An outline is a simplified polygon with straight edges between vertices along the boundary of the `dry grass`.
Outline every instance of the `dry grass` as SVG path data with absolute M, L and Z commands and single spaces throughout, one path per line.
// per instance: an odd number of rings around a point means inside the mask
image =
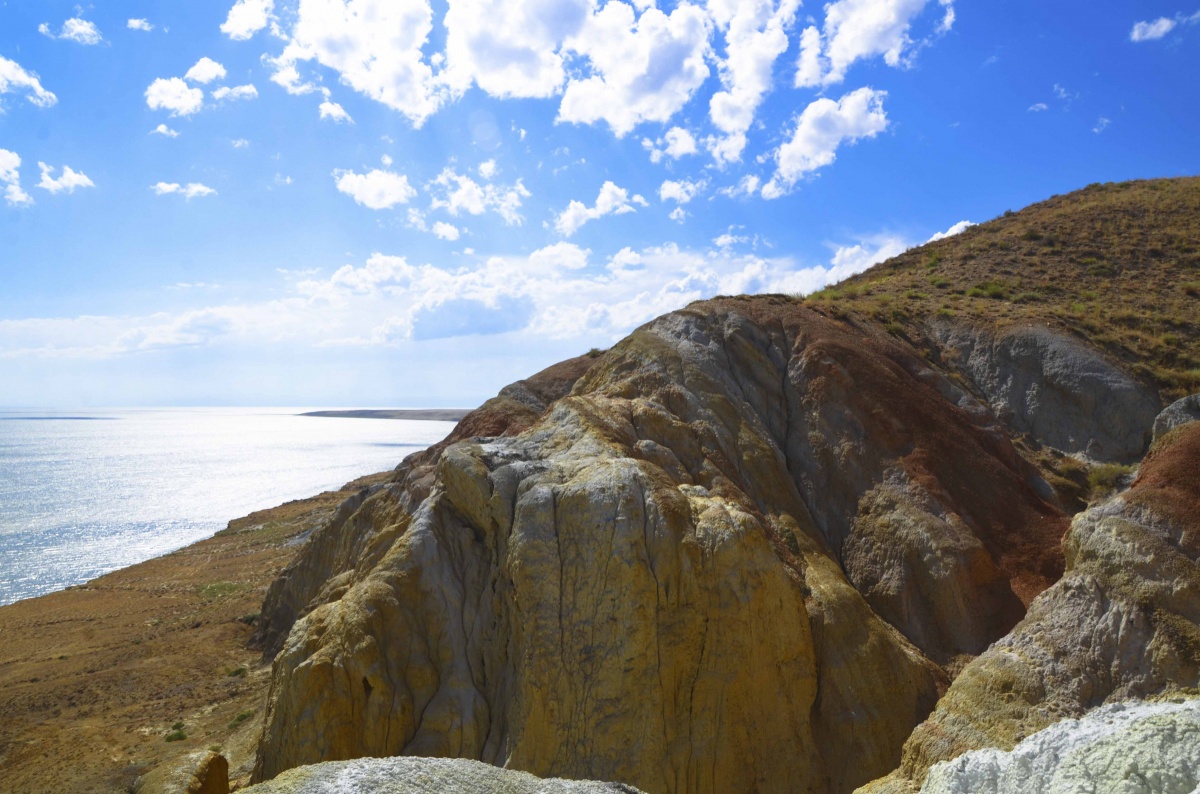
M 1200 177 L 1093 185 L 968 229 L 960 235 L 916 248 L 806 299 L 810 305 L 832 316 L 875 320 L 896 334 L 918 339 L 923 323 L 933 316 L 989 319 L 1004 324 L 1050 324 L 1066 329 L 1100 348 L 1171 399 L 1200 390 Z

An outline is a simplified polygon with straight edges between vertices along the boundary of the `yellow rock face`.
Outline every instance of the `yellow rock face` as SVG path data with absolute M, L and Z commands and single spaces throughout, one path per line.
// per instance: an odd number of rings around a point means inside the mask
M 315 537 L 300 564 L 287 608 L 300 615 L 279 654 L 255 779 L 263 781 L 297 765 L 367 756 L 417 755 L 469 758 L 549 777 L 618 781 L 648 792 L 845 792 L 895 769 L 904 740 L 932 709 L 950 680 L 936 659 L 979 650 L 1007 630 L 1023 611 L 1013 587 L 1034 588 L 1041 580 L 1012 565 L 1017 551 L 1052 561 L 1064 516 L 1028 486 L 1037 475 L 979 415 L 983 409 L 895 343 L 820 317 L 785 299 L 759 299 L 752 313 L 726 303 L 675 313 L 639 331 L 602 358 L 533 427 L 514 437 L 464 440 L 400 468 L 394 485 L 365 497 L 355 513 Z M 888 587 L 908 587 L 926 560 L 937 560 L 938 575 L 954 592 L 917 592 L 905 604 L 888 599 Z M 973 476 L 986 479 L 982 498 L 1004 503 L 990 523 L 977 520 L 989 507 L 967 504 Z M 842 557 L 855 548 L 855 575 L 875 583 L 866 600 L 848 578 Z M 894 535 L 908 544 L 902 554 L 876 554 Z M 945 531 L 923 531 L 935 517 Z M 898 484 L 880 501 L 884 482 Z M 950 463 L 949 449 L 967 462 Z

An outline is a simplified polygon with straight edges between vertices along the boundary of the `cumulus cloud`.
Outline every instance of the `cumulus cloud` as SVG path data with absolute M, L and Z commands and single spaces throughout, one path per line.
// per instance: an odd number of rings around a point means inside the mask
M 319 115 L 321 119 L 327 119 L 337 123 L 348 123 L 353 124 L 353 120 L 340 104 L 327 100 L 319 104 Z
M 158 182 L 150 188 L 158 195 L 181 195 L 188 200 L 197 197 L 216 195 L 218 191 L 200 183 L 190 183 L 186 184 Z
M 417 194 L 415 189 L 409 184 L 407 176 L 384 170 L 375 169 L 364 174 L 360 174 L 347 170 L 337 170 L 333 172 L 337 189 L 341 192 L 350 196 L 359 204 L 375 210 L 389 209 L 399 204 L 406 204 Z
M 171 138 L 179 137 L 180 133 L 164 124 L 160 124 L 148 134 L 156 134 Z
M 764 198 L 772 199 L 785 195 L 802 176 L 834 163 L 838 149 L 845 143 L 852 143 L 863 138 L 873 137 L 887 128 L 888 120 L 882 104 L 887 92 L 866 88 L 862 88 L 845 95 L 836 101 L 826 98 L 817 99 L 799 115 L 793 135 L 775 153 L 777 171 L 761 191 Z
M 75 171 L 68 166 L 63 165 L 62 174 L 58 179 L 53 178 L 54 168 L 44 163 L 38 162 L 41 178 L 37 186 L 53 194 L 61 192 L 73 193 L 76 188 L 96 187 L 91 179 L 82 173 Z
M 459 239 L 460 233 L 459 229 L 451 224 L 441 221 L 433 223 L 432 231 L 436 236 L 444 240 L 451 241 L 455 241 Z
M 127 20 L 127 29 L 148 32 L 152 31 L 155 26 L 146 19 L 132 18 Z
M 719 189 L 718 194 L 731 198 L 744 198 L 755 194 L 759 191 L 761 184 L 761 180 L 757 175 L 749 174 L 742 177 L 736 184 Z
M 727 163 L 739 160 L 747 142 L 746 134 L 764 97 L 772 86 L 772 71 L 775 60 L 788 49 L 788 30 L 794 19 L 801 0 L 740 0 L 710 0 L 708 8 L 718 28 L 725 33 L 725 58 L 719 63 L 719 74 L 723 88 L 711 97 L 709 105 L 712 123 L 724 135 L 710 139 L 708 148 L 719 163 Z
M 215 100 L 220 101 L 230 100 L 230 101 L 254 99 L 258 97 L 258 92 L 255 86 L 250 84 L 233 87 L 222 86 L 213 91 L 212 95 Z
M 42 23 L 38 29 L 41 34 L 51 39 L 66 40 L 85 45 L 93 45 L 100 44 L 103 40 L 101 33 L 94 23 L 75 17 L 65 21 L 57 34 L 53 32 L 48 23 Z
M 8 206 L 22 206 L 34 203 L 32 197 L 21 188 L 20 183 L 19 170 L 21 163 L 21 158 L 14 152 L 0 148 L 0 185 L 3 189 L 3 195 Z
M 1028 108 L 1028 112 L 1043 112 L 1049 109 L 1047 104 L 1043 103 L 1036 103 Z
M 344 84 L 403 114 L 418 128 L 446 100 L 446 91 L 434 81 L 432 68 L 421 53 L 432 29 L 433 14 L 428 0 L 316 0 L 299 4 L 289 28 L 280 32 L 288 41 L 281 54 L 266 61 L 274 70 L 273 80 L 292 93 L 308 93 L 317 89 L 313 83 L 302 78 L 298 66 L 312 62 L 336 71 Z
M 593 74 L 568 81 L 557 116 L 559 121 L 590 124 L 602 121 L 608 124 L 617 137 L 623 137 L 639 124 L 648 121 L 666 122 L 681 109 L 710 74 L 705 58 L 709 48 L 711 21 L 703 9 L 684 3 L 679 5 L 668 15 L 654 7 L 647 8 L 638 18 L 632 6 L 614 0 L 586 19 L 580 31 L 565 42 L 565 47 L 589 60 Z
M 825 274 L 826 286 L 862 272 L 874 265 L 901 254 L 910 247 L 903 238 L 885 235 L 879 235 L 870 239 L 861 241 L 853 245 L 836 247 L 828 269 Z
M 1134 24 L 1130 34 L 1130 40 L 1136 43 L 1159 40 L 1181 25 L 1191 25 L 1200 23 L 1200 10 L 1190 15 L 1180 13 L 1172 17 L 1161 17 L 1153 21 L 1141 21 Z
M 446 37 L 445 68 L 442 78 L 455 94 L 462 94 L 473 84 L 492 96 L 503 98 L 548 98 L 559 93 L 566 79 L 562 42 L 578 33 L 592 12 L 592 3 L 587 0 L 453 0 L 445 16 Z
M 1177 26 L 1176 20 L 1166 17 L 1162 17 L 1151 22 L 1142 21 L 1135 23 L 1129 35 L 1132 42 L 1141 42 L 1161 39 Z
M 926 242 L 933 242 L 959 234 L 975 224 L 968 220 L 964 220 L 955 224 L 945 231 L 933 234 Z
M 273 0 L 239 0 L 228 13 L 226 21 L 219 27 L 221 31 L 234 40 L 246 40 L 250 38 L 256 33 L 267 27 L 271 20 L 274 4 Z
M 890 67 L 907 67 L 921 45 L 910 36 L 912 24 L 933 0 L 838 0 L 826 5 L 823 30 L 811 25 L 802 32 L 795 81 L 797 87 L 827 86 L 842 82 L 851 66 L 860 60 L 881 56 Z M 941 34 L 949 30 L 955 20 L 953 0 L 937 0 L 943 14 L 934 32 Z
M 198 112 L 203 106 L 203 90 L 189 86 L 182 78 L 156 78 L 145 92 L 147 106 L 153 110 L 163 109 L 170 111 L 171 116 L 187 116 Z
M 224 78 L 227 74 L 225 67 L 219 63 L 207 57 L 202 57 L 196 64 L 191 67 L 185 75 L 186 80 L 202 84 L 207 84 L 215 80 Z
M 57 101 L 55 94 L 43 88 L 36 74 L 26 71 L 16 62 L 0 56 L 0 95 L 18 91 L 28 91 L 28 100 L 35 105 L 43 108 L 53 106 Z
M 672 127 L 662 137 L 655 140 L 648 138 L 643 138 L 642 145 L 650 154 L 651 162 L 658 163 L 666 157 L 673 159 L 678 159 L 686 155 L 696 154 L 698 150 L 695 138 L 688 130 L 680 127 Z
M 706 181 L 691 181 L 684 179 L 679 181 L 667 180 L 662 183 L 659 190 L 659 196 L 661 201 L 673 200 L 680 204 L 687 204 L 706 187 Z
M 610 181 L 606 181 L 602 186 L 594 205 L 590 207 L 577 200 L 572 200 L 567 207 L 555 220 L 555 228 L 562 235 L 570 237 L 588 222 L 610 214 L 617 215 L 635 212 L 634 204 L 647 206 L 645 199 L 641 196 L 636 194 L 631 197 L 626 189 L 619 187 Z
M 524 220 L 519 211 L 525 198 L 531 195 L 520 180 L 509 186 L 490 184 L 481 185 L 465 174 L 459 174 L 452 168 L 447 167 L 427 186 L 433 198 L 431 209 L 443 209 L 456 216 L 463 212 L 473 215 L 480 215 L 489 210 L 497 212 L 507 225 L 520 225 Z
M 497 168 L 495 160 L 488 160 L 481 163 L 478 168 L 478 172 L 483 179 L 490 180 L 495 176 Z

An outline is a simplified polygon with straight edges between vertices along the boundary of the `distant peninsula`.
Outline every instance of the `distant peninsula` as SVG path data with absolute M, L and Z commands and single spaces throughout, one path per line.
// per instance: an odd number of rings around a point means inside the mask
M 314 411 L 300 414 L 302 416 L 344 418 L 392 419 L 399 419 L 421 421 L 452 421 L 457 422 L 470 413 L 472 409 L 467 409 L 445 408 L 447 409 L 363 409 Z

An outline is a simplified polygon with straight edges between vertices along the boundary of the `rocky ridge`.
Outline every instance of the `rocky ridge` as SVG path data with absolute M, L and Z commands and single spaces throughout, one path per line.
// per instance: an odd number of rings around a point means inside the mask
M 1196 465 L 1200 424 L 1183 424 L 1159 439 L 1130 491 L 1074 517 L 1080 499 L 1066 475 L 1141 459 L 1167 392 L 1104 346 L 1049 318 L 1012 324 L 941 312 L 901 327 L 784 295 L 710 300 L 657 319 L 598 357 L 581 357 L 511 387 L 464 421 L 446 443 L 406 460 L 388 482 L 358 493 L 319 531 L 268 595 L 259 640 L 275 670 L 253 779 L 266 781 L 297 766 L 367 756 L 436 756 L 473 759 L 542 776 L 619 781 L 648 792 L 917 790 L 932 765 L 977 748 L 1010 748 L 1039 729 L 1115 700 L 1183 691 L 1197 685 Z

